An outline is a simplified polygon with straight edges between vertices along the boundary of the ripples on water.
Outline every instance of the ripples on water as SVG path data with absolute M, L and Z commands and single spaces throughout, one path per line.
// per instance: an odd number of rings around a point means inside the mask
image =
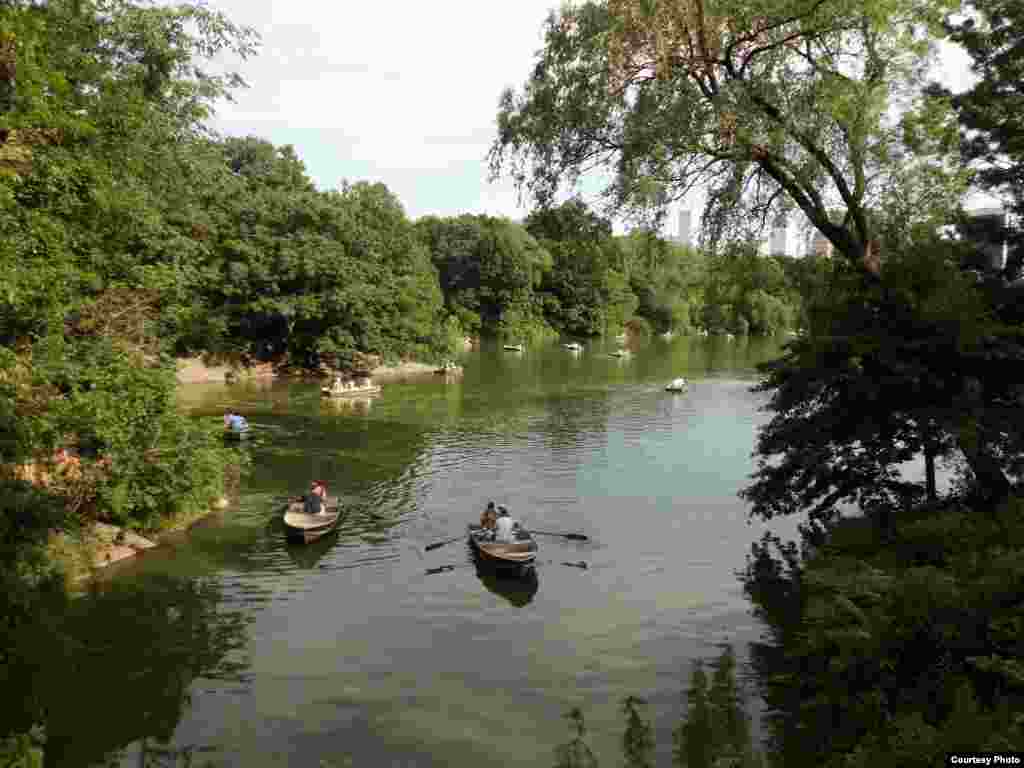
M 641 348 L 628 362 L 601 356 L 599 348 L 572 357 L 556 346 L 512 356 L 491 348 L 469 354 L 463 379 L 386 383 L 383 396 L 358 409 L 321 402 L 315 386 L 284 384 L 195 388 L 185 393 L 198 417 L 214 418 L 227 403 L 238 405 L 259 432 L 252 445 L 253 469 L 230 510 L 194 530 L 185 542 L 123 569 L 114 578 L 145 583 L 158 575 L 212 578 L 220 590 L 219 610 L 246 615 L 247 686 L 234 686 L 228 706 L 216 681 L 197 682 L 171 741 L 216 745 L 222 764 L 249 766 L 307 764 L 352 758 L 357 765 L 534 765 L 551 763 L 552 748 L 567 738 L 561 716 L 570 706 L 582 705 L 603 765 L 618 761 L 619 700 L 629 693 L 649 697 L 660 745 L 675 722 L 691 659 L 714 652 L 716 643 L 752 639 L 759 633 L 733 574 L 763 527 L 750 525 L 735 492 L 746 480 L 762 396 L 750 394 L 752 365 L 772 350 L 683 340 Z M 507 506 L 531 528 L 588 535 L 585 543 L 543 536 L 537 570 L 525 580 L 500 577 L 476 564 L 461 535 L 489 498 Z M 305 547 L 284 543 L 276 498 L 300 492 L 313 476 L 327 479 L 346 512 L 335 534 Z M 666 393 L 664 383 L 681 374 L 693 381 L 687 394 Z M 453 537 L 460 540 L 427 553 L 424 545 Z

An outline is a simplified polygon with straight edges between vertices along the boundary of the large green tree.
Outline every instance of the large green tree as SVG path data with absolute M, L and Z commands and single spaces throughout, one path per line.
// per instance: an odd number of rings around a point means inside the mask
M 534 211 L 525 219 L 524 226 L 552 256 L 552 269 L 545 274 L 539 290 L 551 299 L 545 302 L 547 316 L 552 325 L 569 334 L 588 336 L 603 334 L 608 327 L 621 328 L 636 306 L 636 299 L 629 290 L 624 276 L 617 268 L 620 259 L 612 233 L 611 222 L 591 212 L 581 200 L 571 200 L 558 207 Z
M 953 201 L 960 188 L 950 181 L 943 162 L 955 138 L 955 125 L 945 100 L 922 96 L 919 88 L 943 14 L 959 5 L 953 0 L 609 0 L 565 7 L 546 21 L 544 46 L 523 92 L 503 94 L 498 117 L 499 133 L 490 153 L 495 174 L 507 169 L 543 203 L 551 201 L 563 183 L 594 167 L 614 168 L 614 179 L 607 191 L 617 206 L 663 205 L 699 186 L 709 191 L 704 230 L 716 238 L 733 221 L 798 208 L 844 257 L 870 273 L 878 273 L 886 217 L 900 219 L 903 225 L 924 219 Z M 829 214 L 838 207 L 839 221 Z

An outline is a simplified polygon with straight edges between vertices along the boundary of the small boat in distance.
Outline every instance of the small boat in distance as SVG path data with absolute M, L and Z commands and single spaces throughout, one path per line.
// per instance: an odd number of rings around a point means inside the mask
M 563 347 L 568 350 L 576 352 L 582 351 L 583 346 L 577 342 L 570 342 L 563 344 Z
M 462 367 L 456 364 L 452 361 L 447 361 L 439 368 L 435 370 L 435 374 L 442 375 L 457 375 L 462 373 L 463 371 Z
M 328 397 L 355 397 L 381 393 L 383 387 L 373 384 L 370 378 L 365 376 L 352 380 L 345 380 L 339 375 L 334 380 L 332 384 L 321 388 L 322 395 Z
M 510 351 L 523 352 L 524 348 L 523 344 L 519 344 L 513 345 L 508 344 L 504 345 L 504 350 Z
M 685 378 L 678 378 L 673 380 L 665 387 L 666 391 L 673 392 L 684 392 L 688 388 L 688 384 Z
M 521 528 L 516 529 L 516 541 L 512 543 L 496 542 L 490 539 L 490 533 L 477 524 L 470 524 L 467 528 L 469 544 L 480 558 L 481 563 L 497 568 L 510 568 L 521 569 L 534 565 L 538 549 L 536 541 L 529 532 Z
M 341 514 L 337 499 L 327 499 L 324 502 L 327 513 L 317 514 L 308 514 L 303 511 L 303 505 L 301 501 L 289 503 L 285 509 L 283 519 L 286 537 L 290 541 L 309 543 L 321 538 L 335 529 L 340 520 Z

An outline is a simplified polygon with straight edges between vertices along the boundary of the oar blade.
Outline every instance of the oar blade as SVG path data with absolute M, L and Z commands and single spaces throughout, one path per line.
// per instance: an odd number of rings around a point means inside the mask
M 450 539 L 443 541 L 430 544 L 425 547 L 425 551 L 431 551 L 441 547 L 458 540 L 462 537 L 454 537 Z

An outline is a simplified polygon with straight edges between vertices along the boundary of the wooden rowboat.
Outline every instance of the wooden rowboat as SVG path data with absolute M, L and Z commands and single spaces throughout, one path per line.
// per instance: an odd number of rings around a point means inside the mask
M 308 514 L 303 512 L 303 502 L 291 502 L 285 509 L 283 520 L 287 539 L 298 542 L 309 543 L 321 538 L 335 529 L 341 519 L 341 511 L 336 499 L 326 499 L 325 504 L 328 512 L 324 514 Z
M 496 542 L 488 540 L 489 533 L 485 533 L 480 525 L 470 524 L 467 529 L 469 544 L 480 558 L 482 563 L 501 568 L 523 568 L 534 564 L 538 549 L 537 543 L 529 532 L 519 529 L 516 533 L 517 539 L 515 543 Z

